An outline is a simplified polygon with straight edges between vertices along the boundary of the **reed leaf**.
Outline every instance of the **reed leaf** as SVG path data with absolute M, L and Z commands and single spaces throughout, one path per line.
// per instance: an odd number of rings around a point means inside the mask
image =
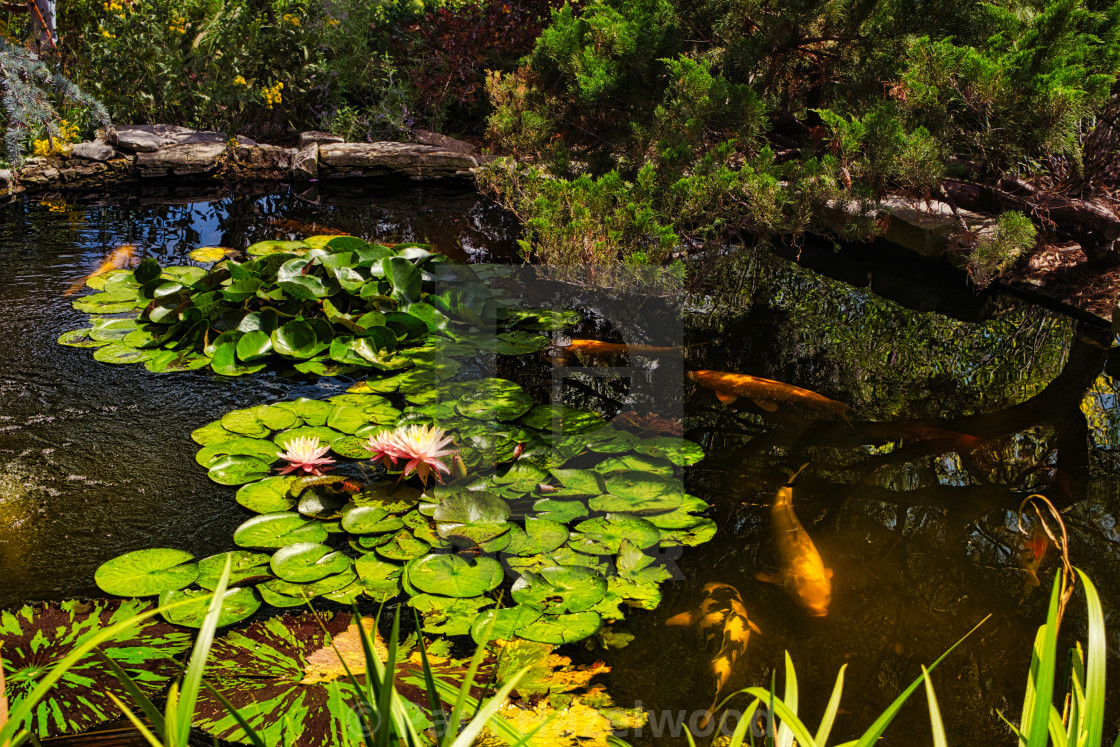
M 947 747 L 947 740 L 943 722 L 931 679 L 927 669 L 923 666 L 921 666 L 930 716 L 932 735 L 934 747 Z
M 792 713 L 796 716 L 798 708 L 798 688 L 796 674 L 791 658 L 787 649 L 784 656 L 785 666 L 785 692 L 783 700 Z M 784 721 L 778 731 L 776 747 L 792 747 L 794 738 L 793 730 Z
M 1085 681 L 1085 700 L 1083 710 L 1087 736 L 1083 744 L 1087 747 L 1099 747 L 1102 743 L 1104 723 L 1107 646 L 1104 618 L 1099 596 L 1096 589 L 1086 574 L 1079 569 L 1075 569 L 1082 582 L 1086 599 L 1088 620 L 1088 634 L 1087 667 Z
M 847 663 L 840 668 L 833 691 L 817 731 L 815 741 L 821 747 L 826 746 L 838 710 L 843 688 Z
M 1040 627 L 1033 651 L 1023 716 L 1020 726 L 1022 733 L 1020 741 L 1025 737 L 1027 747 L 1046 747 L 1049 735 L 1049 724 L 1056 666 L 1058 617 L 1060 578 L 1055 574 L 1048 611 L 1046 624 Z

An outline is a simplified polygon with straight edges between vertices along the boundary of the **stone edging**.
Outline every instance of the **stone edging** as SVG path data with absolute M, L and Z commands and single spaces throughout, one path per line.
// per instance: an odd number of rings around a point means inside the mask
M 99 140 L 74 144 L 67 153 L 26 159 L 18 170 L 0 170 L 0 195 L 82 190 L 153 178 L 180 177 L 210 177 L 300 182 L 335 179 L 398 176 L 419 180 L 473 177 L 474 169 L 486 159 L 469 144 L 432 133 L 418 133 L 420 139 L 428 142 L 410 143 L 391 142 L 351 143 L 327 132 L 302 132 L 298 149 L 258 143 L 240 135 L 232 141 L 224 132 L 200 131 L 172 125 L 117 126 Z

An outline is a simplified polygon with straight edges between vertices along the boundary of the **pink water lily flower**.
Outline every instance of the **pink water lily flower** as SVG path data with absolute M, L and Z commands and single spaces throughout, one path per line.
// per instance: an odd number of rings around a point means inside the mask
M 371 453 L 371 458 L 376 462 L 379 458 L 386 470 L 395 465 L 398 459 L 406 458 L 407 454 L 398 446 L 395 439 L 396 431 L 384 430 L 370 437 L 362 446 Z
M 437 479 L 442 482 L 440 472 L 450 474 L 450 469 L 440 458 L 455 455 L 457 450 L 448 448 L 453 439 L 447 436 L 445 430 L 437 426 L 420 425 L 400 426 L 395 431 L 385 431 L 370 437 L 364 446 L 370 452 L 374 460 L 380 459 L 387 469 L 399 460 L 406 460 L 401 478 L 408 477 L 414 470 L 425 486 L 429 475 L 434 473 Z
M 335 460 L 325 456 L 330 449 L 330 445 L 320 446 L 320 441 L 318 437 L 296 437 L 287 442 L 287 451 L 280 453 L 278 457 L 290 463 L 280 471 L 280 475 L 301 471 L 305 474 L 319 476 L 335 464 Z
M 429 473 L 435 473 L 437 480 L 442 481 L 439 472 L 450 473 L 450 468 L 438 458 L 456 454 L 458 450 L 445 448 L 454 440 L 450 437 L 446 437 L 444 429 L 437 426 L 412 425 L 397 429 L 394 439 L 395 443 L 402 453 L 401 458 L 410 460 L 405 464 L 403 476 L 408 477 L 414 470 L 425 486 Z

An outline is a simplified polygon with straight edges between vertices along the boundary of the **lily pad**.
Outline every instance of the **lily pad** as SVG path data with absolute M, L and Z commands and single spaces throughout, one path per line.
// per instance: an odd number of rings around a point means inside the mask
M 606 475 L 606 485 L 609 493 L 590 500 L 589 505 L 593 510 L 614 513 L 648 514 L 659 513 L 675 509 L 682 504 L 684 493 L 680 481 L 674 478 L 640 471 L 618 471 Z
M 237 491 L 235 498 L 238 503 L 248 509 L 257 513 L 269 513 L 286 512 L 295 507 L 298 499 L 290 495 L 289 490 L 293 482 L 298 478 L 294 475 L 277 475 L 244 485 Z
M 510 541 L 504 551 L 514 555 L 523 556 L 552 552 L 562 546 L 569 539 L 569 529 L 562 523 L 530 516 L 526 518 L 524 530 L 517 526 Z
M 623 541 L 628 541 L 641 550 L 656 545 L 661 537 L 660 531 L 651 523 L 638 517 L 618 514 L 607 514 L 606 516 L 587 520 L 576 525 L 569 544 L 576 550 L 598 555 L 618 553 Z
M 416 560 L 409 564 L 407 572 L 409 582 L 418 589 L 429 593 L 457 597 L 476 597 L 499 586 L 504 576 L 501 564 L 492 558 L 480 557 L 472 561 L 457 554 L 431 554 Z
M 58 344 L 74 347 L 88 347 L 92 348 L 103 347 L 109 343 L 91 339 L 90 334 L 93 328 L 86 328 L 84 329 L 73 330 L 63 333 L 57 340 Z
M 601 427 L 606 423 L 603 417 L 594 411 L 562 404 L 560 405 L 542 405 L 535 407 L 521 418 L 521 422 L 525 425 L 536 429 L 551 432 L 575 433 Z
M 471 636 L 477 644 L 483 645 L 493 640 L 511 640 L 516 637 L 521 629 L 539 620 L 543 614 L 540 608 L 525 604 L 520 604 L 513 607 L 487 610 L 477 616 L 470 628 Z M 486 633 L 489 629 L 489 636 L 487 641 Z
M 351 564 L 351 558 L 324 545 L 310 542 L 302 542 L 285 546 L 276 551 L 271 558 L 270 567 L 278 577 L 288 582 L 301 583 L 316 581 L 325 577 L 345 571 Z
M 278 548 L 300 542 L 321 542 L 327 539 L 328 533 L 321 523 L 292 512 L 276 512 L 262 514 L 248 519 L 235 530 L 233 539 L 237 546 L 251 548 Z
M 467 417 L 483 420 L 514 420 L 532 408 L 532 398 L 515 383 L 504 379 L 488 378 L 466 383 L 455 406 L 458 412 Z
M 224 428 L 220 421 L 214 421 L 192 431 L 191 438 L 200 445 L 205 446 L 218 443 L 238 437 L 240 435 Z
M 560 500 L 545 498 L 535 502 L 533 506 L 534 515 L 539 519 L 548 520 L 567 525 L 576 519 L 588 516 L 590 512 L 585 501 L 577 500 Z
M 383 544 L 379 544 L 376 548 L 378 555 L 390 560 L 404 561 L 418 558 L 426 554 L 432 548 L 429 543 L 419 540 L 408 529 L 402 529 L 392 536 L 392 538 Z
M 546 349 L 551 345 L 551 341 L 548 337 L 530 332 L 517 330 L 510 332 L 501 333 L 496 336 L 497 341 L 496 352 L 500 355 L 528 355 Z
M 228 583 L 230 587 L 255 584 L 273 577 L 269 569 L 269 555 L 262 553 L 256 553 L 239 550 L 213 555 L 198 562 L 199 574 L 195 582 L 204 589 L 215 590 L 222 573 L 227 556 L 231 561 L 231 570 Z
M 96 349 L 93 355 L 94 359 L 100 362 L 115 364 L 127 364 L 144 362 L 152 355 L 151 351 L 137 349 L 119 342 L 115 342 Z
M 663 458 L 679 466 L 685 466 L 697 463 L 705 457 L 703 448 L 694 442 L 682 438 L 665 436 L 649 439 L 645 439 L 635 447 L 636 451 L 655 457 Z
M 129 597 L 154 596 L 166 591 L 183 588 L 193 582 L 199 574 L 198 564 L 193 561 L 194 555 L 181 550 L 162 548 L 155 548 L 129 552 L 107 561 L 99 566 L 94 575 L 94 582 L 106 593 Z
M 164 592 L 160 596 L 160 605 L 168 605 L 192 598 L 194 602 L 170 609 L 162 613 L 169 622 L 187 627 L 201 627 L 208 611 L 211 593 L 204 590 L 176 590 Z M 260 608 L 261 599 L 252 588 L 233 588 L 226 591 L 222 598 L 222 605 L 218 620 L 218 627 L 230 625 L 250 617 Z
M 235 455 L 250 456 L 272 464 L 278 457 L 280 450 L 274 443 L 265 440 L 245 437 L 236 437 L 206 446 L 197 452 L 195 458 L 197 463 L 204 467 L 209 468 L 223 457 Z
M 122 600 L 64 601 L 60 604 L 38 604 L 0 612 L 0 637 L 4 642 L 0 662 L 6 682 L 6 694 L 13 709 L 21 705 L 42 677 L 90 636 L 150 609 L 151 605 L 144 600 Z M 28 725 L 31 733 L 43 738 L 82 731 L 121 715 L 109 693 L 128 703 L 130 695 L 96 654 L 89 653 L 70 666 L 33 709 Z M 175 658 L 190 646 L 191 638 L 186 632 L 156 618 L 150 618 L 128 628 L 116 637 L 100 645 L 100 650 L 124 669 L 146 696 L 154 698 L 181 669 Z
M 211 480 L 223 485 L 241 485 L 263 479 L 269 475 L 272 469 L 271 462 L 267 462 L 252 456 L 234 455 L 220 457 L 211 464 L 208 474 Z
M 363 592 L 377 601 L 382 602 L 389 600 L 400 593 L 400 579 L 403 568 L 398 565 L 381 560 L 371 553 L 367 553 L 354 560 L 354 568 L 358 575 L 361 587 Z
M 409 604 L 418 610 L 423 618 L 422 628 L 427 632 L 442 635 L 464 635 L 470 632 L 472 624 L 477 617 L 481 608 L 495 604 L 494 600 L 484 597 L 448 597 L 429 594 L 420 594 L 409 598 Z
M 594 569 L 583 567 L 545 567 L 536 572 L 525 572 L 513 585 L 511 592 L 512 598 L 520 604 L 527 604 L 540 609 L 547 614 L 556 614 L 578 612 L 588 609 L 604 597 L 607 590 L 607 579 Z
M 579 641 L 594 635 L 602 625 L 601 616 L 595 611 L 585 611 L 572 614 L 554 615 L 546 615 L 536 622 L 522 628 L 519 632 L 520 636 L 528 640 L 557 645 Z

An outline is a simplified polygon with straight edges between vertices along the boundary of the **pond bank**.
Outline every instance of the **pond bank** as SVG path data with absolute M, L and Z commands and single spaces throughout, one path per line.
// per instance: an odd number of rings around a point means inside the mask
M 166 201 L 170 183 L 196 189 L 249 181 L 282 182 L 305 186 L 306 200 L 316 202 L 324 183 L 390 179 L 473 181 L 475 169 L 492 157 L 478 153 L 472 144 L 434 133 L 417 131 L 417 142 L 354 143 L 327 132 L 301 132 L 297 147 L 262 144 L 240 135 L 231 139 L 226 133 L 159 124 L 120 126 L 108 132 L 103 139 L 74 144 L 63 153 L 27 159 L 19 170 L 0 170 L 0 195 L 71 193 L 109 195 L 122 188 L 140 185 L 152 188 L 155 200 Z M 1096 324 L 1108 324 L 1119 300 L 1120 268 L 1092 268 L 1077 245 L 1043 245 L 998 284 L 1006 290 Z M 994 216 L 964 211 L 955 216 L 943 202 L 916 203 L 888 195 L 875 209 L 885 232 L 875 243 L 881 257 L 961 267 L 962 257 L 954 238 L 962 219 L 970 232 L 979 235 L 993 230 Z M 983 304 L 982 291 L 973 291 L 975 303 Z M 971 288 L 962 278 L 962 293 Z

